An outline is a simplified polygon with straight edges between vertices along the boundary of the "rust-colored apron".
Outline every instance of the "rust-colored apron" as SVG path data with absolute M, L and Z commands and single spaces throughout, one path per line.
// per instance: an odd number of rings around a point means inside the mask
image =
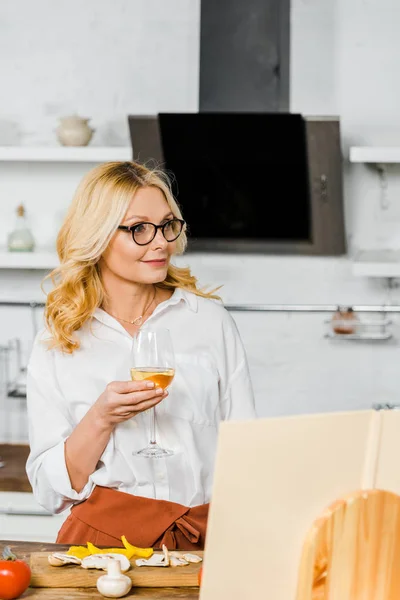
M 85 545 L 88 541 L 96 545 L 111 547 L 122 547 L 121 536 L 125 535 L 130 543 L 139 547 L 161 548 L 164 543 L 168 549 L 193 550 L 204 550 L 209 504 L 200 505 L 191 508 L 172 502 L 135 496 L 108 488 L 97 486 L 88 499 L 72 507 L 71 512 L 58 533 L 57 543 L 76 545 Z

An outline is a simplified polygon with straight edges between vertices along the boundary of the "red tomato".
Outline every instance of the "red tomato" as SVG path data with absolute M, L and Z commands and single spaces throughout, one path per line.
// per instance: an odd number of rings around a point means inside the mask
M 18 560 L 11 552 L 5 553 L 10 549 L 6 549 L 3 555 L 8 557 L 3 560 L 0 560 L 0 596 L 1 600 L 13 600 L 19 597 L 26 590 L 29 585 L 31 577 L 31 571 L 29 565 L 22 560 Z
M 198 574 L 198 585 L 201 586 L 202 573 L 203 567 L 200 567 Z

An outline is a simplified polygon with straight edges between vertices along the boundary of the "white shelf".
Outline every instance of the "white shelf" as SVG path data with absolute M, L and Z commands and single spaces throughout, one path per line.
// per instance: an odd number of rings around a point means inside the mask
M 384 163 L 400 163 L 400 147 L 392 146 L 394 147 L 381 147 L 365 146 L 363 147 L 351 147 L 349 157 L 350 162 L 357 163 L 377 163 L 375 164 Z
M 111 161 L 119 161 L 132 160 L 132 149 L 129 147 L 97 147 L 93 146 L 79 147 L 49 146 L 34 147 L 24 146 L 17 147 L 15 146 L 4 146 L 0 148 L 0 161 L 7 162 L 86 162 L 99 163 Z
M 359 251 L 353 258 L 353 274 L 357 276 L 374 277 L 379 277 L 384 278 L 391 277 L 396 278 L 400 277 L 400 249 L 398 250 L 367 250 Z
M 391 339 L 393 337 L 392 333 L 388 332 L 380 333 L 356 334 L 336 334 L 331 332 L 326 334 L 326 337 L 330 339 L 344 341 L 356 340 L 363 341 L 383 341 Z
M 44 249 L 39 249 L 33 252 L 8 252 L 5 248 L 0 248 L 0 269 L 28 269 L 51 270 L 59 264 L 58 257 L 55 251 Z

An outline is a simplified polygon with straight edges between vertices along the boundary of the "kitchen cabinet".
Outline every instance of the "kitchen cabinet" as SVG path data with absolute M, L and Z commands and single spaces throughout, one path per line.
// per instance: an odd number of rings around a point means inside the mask
M 55 541 L 57 534 L 69 511 L 63 513 L 59 515 L 52 515 L 43 509 L 35 500 L 25 470 L 25 465 L 29 450 L 28 445 L 0 444 L 0 455 L 4 461 L 4 467 L 0 468 L 0 539 L 35 541 L 51 543 Z
M 53 515 L 44 510 L 34 499 L 33 493 L 25 492 L 0 492 L 0 539 L 32 541 L 50 543 L 55 542 L 59 529 L 69 513 L 68 511 L 58 515 Z

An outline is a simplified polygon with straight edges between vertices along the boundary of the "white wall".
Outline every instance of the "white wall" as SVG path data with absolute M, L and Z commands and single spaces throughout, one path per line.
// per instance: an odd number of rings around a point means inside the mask
M 400 17 L 400 4 L 395 0 L 292 0 L 291 33 L 291 110 L 310 114 L 333 114 L 340 115 L 344 158 L 346 219 L 348 238 L 352 251 L 368 248 L 400 248 L 400 169 L 397 165 L 389 167 L 388 189 L 383 193 L 376 171 L 372 167 L 348 165 L 348 154 L 350 145 L 400 145 L 400 82 L 398 76 L 398 67 L 400 56 L 400 43 L 398 33 L 398 25 Z M 382 203 L 388 203 L 388 209 L 382 209 Z
M 291 28 L 290 43 L 290 105 L 291 111 L 311 115 L 334 115 L 338 114 L 337 98 L 335 80 L 336 22 L 336 0 L 291 0 L 291 15 L 290 24 Z
M 199 20 L 200 0 L 94 0 L 59 2 L 48 0 L 0 2 L 0 71 L 2 75 L 2 91 L 0 95 L 0 144 L 54 144 L 55 130 L 59 116 L 76 113 L 93 119 L 92 124 L 96 130 L 93 145 L 125 145 L 128 141 L 126 114 L 154 114 L 158 111 L 174 111 L 197 110 L 198 102 Z
M 92 117 L 96 132 L 93 144 L 118 144 L 127 142 L 126 113 L 171 110 L 197 110 L 199 18 L 199 0 L 89 1 L 54 7 L 48 0 L 39 0 L 33 5 L 26 0 L 19 0 L 9 6 L 0 3 L 1 43 L 8 53 L 0 52 L 3 86 L 7 91 L 0 96 L 0 143 L 53 144 L 57 116 L 73 111 Z M 395 0 L 292 0 L 291 30 L 291 110 L 309 114 L 340 114 L 345 158 L 350 143 L 396 143 L 399 126 L 400 89 L 397 67 L 400 39 L 396 31 L 400 8 Z M 395 340 L 382 345 L 334 343 L 324 338 L 324 315 L 235 313 L 249 356 L 259 411 L 262 415 L 371 406 L 372 402 L 396 402 L 399 397 L 398 366 L 400 357 L 398 326 Z M 203 284 L 225 284 L 221 294 L 228 303 L 256 303 L 377 304 L 400 301 L 400 290 L 387 291 L 384 282 L 353 278 L 349 259 L 210 255 L 197 254 L 179 260 L 190 264 Z M 52 244 L 63 213 L 83 172 L 90 165 L 19 165 L 0 166 L 0 246 L 12 224 L 15 205 L 22 200 L 26 203 L 34 232 L 40 245 Z M 397 243 L 400 213 L 395 182 L 389 181 L 390 208 L 383 212 L 379 206 L 379 189 L 375 173 L 362 166 L 356 168 L 345 163 L 347 232 L 353 247 Z M 43 272 L 0 272 L 0 298 L 41 299 L 39 284 Z M 15 335 L 23 338 L 26 353 L 32 336 L 30 310 L 0 308 L 0 345 Z
M 397 75 L 400 56 L 398 25 L 400 17 L 400 4 L 394 0 L 354 0 L 350 2 L 340 0 L 337 5 L 337 43 L 336 76 L 339 108 L 343 125 L 344 149 L 351 144 L 400 145 L 400 83 Z M 389 206 L 387 210 L 381 210 L 380 203 L 383 199 L 375 172 L 361 165 L 347 176 L 347 196 L 352 203 L 354 244 L 358 247 L 400 247 L 400 170 L 397 165 L 389 168 L 387 199 Z

